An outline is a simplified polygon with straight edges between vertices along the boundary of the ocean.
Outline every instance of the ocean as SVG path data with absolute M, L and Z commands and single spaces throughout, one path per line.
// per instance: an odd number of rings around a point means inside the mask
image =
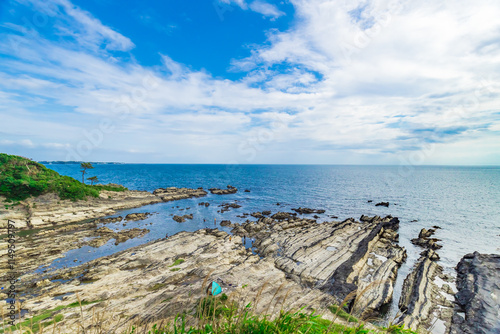
M 400 219 L 400 245 L 406 248 L 408 256 L 406 263 L 400 269 L 394 295 L 395 302 L 388 313 L 394 315 L 403 280 L 412 268 L 422 249 L 411 244 L 410 239 L 416 238 L 421 228 L 441 227 L 435 235 L 443 246 L 438 252 L 441 258 L 439 262 L 447 273 L 454 274 L 454 268 L 463 255 L 476 251 L 483 253 L 500 253 L 500 167 L 420 166 L 283 165 L 194 165 L 172 164 L 97 164 L 85 177 L 97 176 L 101 183 L 118 183 L 131 189 L 152 191 L 158 188 L 173 187 L 205 188 L 235 186 L 240 190 L 232 195 L 209 195 L 205 197 L 157 204 L 123 211 L 116 215 L 125 215 L 132 212 L 150 212 L 155 214 L 147 220 L 128 223 L 126 228 L 140 227 L 150 229 L 150 233 L 142 238 L 135 238 L 116 246 L 112 240 L 97 250 L 87 246 L 80 249 L 69 251 L 64 258 L 53 263 L 53 267 L 72 266 L 159 238 L 182 231 L 193 231 L 201 228 L 219 226 L 220 221 L 242 222 L 246 219 L 235 217 L 240 214 L 266 210 L 276 211 L 289 211 L 298 206 L 326 210 L 325 214 L 321 214 L 318 222 L 334 220 L 341 221 L 350 217 L 358 219 L 362 215 L 396 216 Z M 58 164 L 49 164 L 48 167 L 60 173 L 81 180 L 80 165 Z M 193 213 L 194 218 L 183 223 L 178 223 L 171 219 L 173 214 Z M 218 214 L 220 204 L 235 201 L 242 207 Z M 389 207 L 375 206 L 377 202 L 390 202 Z M 123 228 L 121 223 L 105 225 L 117 229 Z M 210 207 L 198 206 L 198 202 L 210 202 Z

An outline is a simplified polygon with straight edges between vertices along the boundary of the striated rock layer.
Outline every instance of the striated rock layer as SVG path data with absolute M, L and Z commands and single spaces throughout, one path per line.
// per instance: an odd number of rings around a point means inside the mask
M 145 191 L 132 191 L 130 190 L 121 192 L 107 191 L 101 191 L 99 198 L 94 198 L 90 197 L 86 200 L 73 201 L 67 200 L 62 200 L 55 194 L 47 194 L 34 198 L 29 199 L 9 210 L 3 210 L 4 206 L 3 199 L 0 197 L 0 228 L 6 228 L 8 219 L 16 222 L 16 229 L 29 229 L 55 225 L 82 221 L 88 219 L 92 219 L 114 214 L 119 210 L 140 207 L 145 205 L 188 198 L 205 196 L 207 192 L 200 188 L 196 189 L 180 188 L 171 187 L 165 189 L 161 188 L 156 190 L 152 193 Z
M 492 254 L 489 255 L 476 253 L 464 255 L 456 268 L 457 272 L 457 284 L 458 292 L 456 296 L 457 303 L 461 309 L 457 311 L 465 312 L 465 317 L 460 316 L 456 311 L 453 317 L 450 333 L 472 333 L 482 334 L 491 333 L 500 333 L 500 255 Z
M 267 217 L 259 219 L 256 223 L 248 222 L 234 228 L 234 233 L 255 238 L 254 247 L 261 256 L 274 258 L 275 265 L 295 281 L 305 286 L 318 288 L 336 297 L 338 303 L 353 291 L 358 291 L 353 307 L 354 314 L 364 317 L 372 316 L 378 313 L 381 307 L 391 301 L 398 268 L 406 258 L 405 250 L 397 245 L 399 222 L 397 218 L 390 217 L 375 219 L 368 223 L 362 223 L 351 220 L 318 224 L 313 219 L 301 219 L 284 213 L 278 217 L 287 220 L 279 221 Z
M 435 323 L 439 321 L 443 323 L 443 327 L 449 326 L 453 305 L 451 301 L 453 292 L 450 286 L 443 281 L 447 278 L 443 273 L 443 269 L 437 262 L 440 256 L 433 250 L 442 247 L 434 243 L 422 242 L 417 244 L 426 249 L 422 252 L 413 269 L 404 280 L 402 291 L 398 306 L 402 315 L 397 322 L 403 324 L 408 328 L 421 331 L 425 331 L 431 328 Z M 419 235 L 419 240 L 431 240 L 429 237 L 436 231 L 423 229 Z
M 326 318 L 332 319 L 332 314 L 325 309 L 334 303 L 333 297 L 329 294 L 316 289 L 304 287 L 287 278 L 285 273 L 275 267 L 273 259 L 269 258 L 262 259 L 243 246 L 241 238 L 237 236 L 230 237 L 227 233 L 208 229 L 195 232 L 181 232 L 166 240 L 162 239 L 109 256 L 101 258 L 75 268 L 57 271 L 50 279 L 35 278 L 33 282 L 35 296 L 24 303 L 23 308 L 29 310 L 30 314 L 35 314 L 77 301 L 77 293 L 81 300 L 86 302 L 101 301 L 85 308 L 96 307 L 97 313 L 105 309 L 107 314 L 112 314 L 125 320 L 120 326 L 127 325 L 126 321 L 141 322 L 155 321 L 159 319 L 171 319 L 184 310 L 190 315 L 205 292 L 204 285 L 215 280 L 223 287 L 223 292 L 242 307 L 251 302 L 252 307 L 257 313 L 276 314 L 284 304 L 288 308 L 297 310 L 304 306 L 309 312 L 313 309 L 325 314 Z M 69 326 L 80 317 L 80 309 L 60 309 Z M 91 311 L 85 313 L 84 323 L 90 323 Z M 71 281 L 65 281 L 76 277 Z

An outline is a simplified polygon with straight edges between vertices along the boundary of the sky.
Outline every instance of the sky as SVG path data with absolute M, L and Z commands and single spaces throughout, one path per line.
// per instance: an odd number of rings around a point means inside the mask
M 500 165 L 500 2 L 496 0 L 291 0 L 279 1 L 257 0 L 142 0 L 0 0 L 0 152 L 25 156 L 37 160 L 113 161 L 139 163 L 309 164 Z

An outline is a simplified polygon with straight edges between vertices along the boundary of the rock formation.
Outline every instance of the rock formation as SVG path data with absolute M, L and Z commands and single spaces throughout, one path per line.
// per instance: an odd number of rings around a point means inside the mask
M 421 254 L 413 269 L 404 280 L 402 291 L 398 306 L 402 315 L 397 322 L 403 324 L 408 328 L 415 330 L 424 331 L 428 330 L 436 321 L 440 321 L 447 325 L 450 323 L 453 305 L 451 301 L 453 292 L 447 284 L 444 284 L 443 268 L 437 262 L 440 256 L 433 250 L 442 247 L 434 243 L 428 243 L 429 237 L 433 235 L 434 230 L 430 230 L 422 229 L 417 240 L 423 241 L 416 244 L 426 248 Z
M 260 313 L 275 314 L 279 312 L 283 304 L 288 308 L 297 310 L 304 306 L 306 311 L 315 310 L 324 314 L 326 319 L 334 317 L 326 308 L 334 303 L 334 299 L 329 294 L 316 289 L 304 287 L 287 278 L 286 274 L 275 267 L 273 259 L 269 258 L 261 259 L 243 246 L 241 238 L 236 236 L 230 237 L 226 232 L 206 229 L 192 233 L 182 232 L 167 239 L 158 240 L 69 269 L 60 269 L 48 278 L 32 277 L 31 282 L 35 295 L 24 303 L 23 307 L 35 315 L 59 306 L 77 302 L 76 292 L 81 300 L 97 303 L 84 307 L 84 322 L 89 324 L 93 311 L 86 311 L 93 306 L 97 313 L 106 308 L 107 314 L 112 314 L 124 320 L 120 326 L 127 326 L 127 321 L 136 322 L 146 322 L 161 319 L 173 319 L 179 312 L 193 309 L 204 293 L 203 284 L 215 280 L 221 285 L 227 295 L 241 305 L 246 305 L 250 302 L 254 311 Z M 80 320 L 80 309 L 64 308 L 59 311 L 64 315 L 66 329 Z M 60 332 L 67 332 L 64 327 Z M 115 328 L 116 332 L 123 328 Z
M 405 250 L 396 244 L 399 222 L 397 218 L 387 217 L 367 224 L 348 220 L 344 222 L 330 222 L 318 224 L 314 220 L 297 218 L 291 214 L 277 216 L 283 221 L 277 221 L 272 218 L 261 218 L 256 222 L 246 222 L 233 228 L 232 233 L 251 237 L 256 239 L 253 245 L 260 256 L 274 258 L 275 265 L 295 281 L 305 286 L 318 288 L 333 295 L 339 303 L 352 291 L 364 292 L 354 301 L 353 312 L 363 317 L 375 315 L 380 308 L 392 300 L 393 286 L 397 274 L 397 270 L 406 257 Z
M 208 193 L 201 188 L 195 189 L 169 187 L 165 189 L 161 188 L 156 190 L 152 193 L 145 191 L 136 191 L 130 190 L 119 192 L 101 190 L 99 198 L 90 197 L 86 200 L 80 200 L 75 202 L 68 200 L 62 200 L 55 194 L 47 194 L 34 198 L 29 199 L 11 209 L 1 213 L 0 220 L 0 228 L 6 227 L 8 219 L 16 221 L 16 227 L 20 229 L 28 229 L 65 224 L 103 217 L 115 214 L 119 210 L 134 208 L 156 203 L 204 196 Z M 0 207 L 4 207 L 3 197 L 0 197 Z
M 228 184 L 227 189 L 211 188 L 209 190 L 212 194 L 221 195 L 229 194 L 233 194 L 237 192 L 238 190 L 237 188 L 230 185 L 229 186 Z
M 472 334 L 500 333 L 500 255 L 492 254 L 489 255 L 476 253 L 464 255 L 456 268 L 457 272 L 457 284 L 458 292 L 456 295 L 456 300 L 459 307 L 454 313 L 450 333 L 455 334 L 461 333 Z
M 325 212 L 325 210 L 321 209 L 315 209 L 305 208 L 299 207 L 298 209 L 294 209 L 292 208 L 291 210 L 296 212 L 299 214 L 312 214 L 314 213 L 321 214 Z

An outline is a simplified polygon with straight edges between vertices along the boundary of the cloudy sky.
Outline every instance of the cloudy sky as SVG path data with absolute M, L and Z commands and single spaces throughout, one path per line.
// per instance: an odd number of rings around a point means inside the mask
M 38 160 L 67 160 L 178 163 L 304 163 L 349 164 L 500 164 L 500 2 L 496 0 L 292 0 L 288 1 L 242 0 L 136 1 L 126 0 L 0 0 L 0 152 L 23 155 Z

